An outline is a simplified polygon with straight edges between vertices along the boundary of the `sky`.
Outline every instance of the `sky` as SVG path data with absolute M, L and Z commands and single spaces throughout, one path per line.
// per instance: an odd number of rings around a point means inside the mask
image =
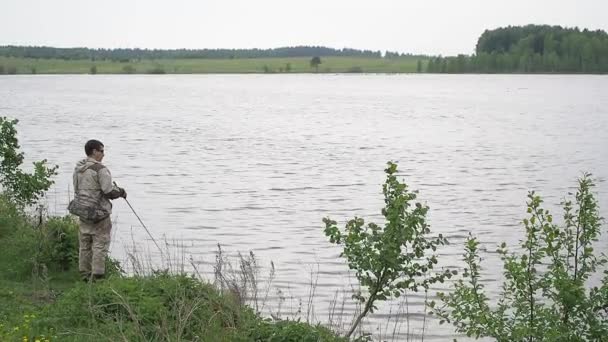
M 63 47 L 115 48 L 270 48 L 300 45 L 316 45 L 339 48 L 343 47 L 417 54 L 450 55 L 474 53 L 477 38 L 485 30 L 509 25 L 544 24 L 608 30 L 608 0 L 431 0 L 305 0 L 301 1 L 283 0 L 109 0 L 100 1 L 80 0 L 0 0 L 0 45 L 29 45 Z

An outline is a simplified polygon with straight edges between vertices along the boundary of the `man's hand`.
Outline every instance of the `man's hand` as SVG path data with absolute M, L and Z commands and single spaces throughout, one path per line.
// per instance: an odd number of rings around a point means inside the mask
M 125 190 L 122 188 L 120 188 L 120 197 L 124 198 L 125 199 L 127 198 L 127 194 Z

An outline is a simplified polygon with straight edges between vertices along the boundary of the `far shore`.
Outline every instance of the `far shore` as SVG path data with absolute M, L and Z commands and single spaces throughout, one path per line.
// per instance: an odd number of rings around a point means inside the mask
M 332 74 L 401 74 L 426 73 L 428 60 L 414 57 L 382 58 L 356 57 L 322 57 L 318 68 L 310 66 L 310 58 L 304 57 L 274 58 L 209 59 L 172 59 L 117 61 L 103 60 L 97 61 L 85 60 L 44 59 L 0 57 L 0 76 L 9 75 L 67 75 L 90 74 L 117 75 L 184 74 Z M 527 75 L 604 75 L 607 73 L 559 72 L 552 73 L 544 72 L 520 72 L 498 73 L 454 73 L 459 74 L 481 75 L 492 74 Z M 444 73 L 429 73 L 433 74 L 446 74 Z
M 282 73 L 413 73 L 424 70 L 427 60 L 418 59 L 413 57 L 402 57 L 393 59 L 361 57 L 321 57 L 321 63 L 317 66 L 311 66 L 309 57 L 271 58 L 213 59 L 184 59 L 132 60 L 128 61 L 43 59 L 4 57 L 0 57 L 0 74 L 259 74 Z

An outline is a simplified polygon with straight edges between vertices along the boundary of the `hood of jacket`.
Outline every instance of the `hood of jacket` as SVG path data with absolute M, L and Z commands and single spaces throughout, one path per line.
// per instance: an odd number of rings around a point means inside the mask
M 75 167 L 75 172 L 83 173 L 81 172 L 83 172 L 92 165 L 97 163 L 100 164 L 99 162 L 91 158 L 86 158 L 82 160 L 78 161 Z

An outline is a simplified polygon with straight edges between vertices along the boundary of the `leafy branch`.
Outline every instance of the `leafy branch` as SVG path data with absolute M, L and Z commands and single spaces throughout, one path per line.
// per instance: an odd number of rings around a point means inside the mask
M 50 187 L 54 183 L 50 178 L 57 174 L 57 166 L 48 166 L 46 159 L 34 163 L 33 173 L 24 172 L 21 168 L 24 158 L 24 154 L 18 151 L 20 147 L 18 143 L 16 125 L 19 120 L 10 120 L 4 117 L 0 117 L 0 183 L 6 196 L 20 206 L 32 205 L 38 201 Z
M 605 255 L 597 256 L 593 246 L 600 236 L 602 220 L 595 197 L 591 191 L 594 185 L 590 174 L 584 174 L 579 181 L 574 205 L 571 201 L 564 201 L 564 227 L 554 224 L 552 215 L 542 207 L 543 200 L 533 192 L 528 194 L 527 211 L 530 216 L 522 221 L 526 233 L 518 253 L 510 253 L 504 243 L 497 249 L 502 258 L 505 278 L 502 288 L 502 294 L 493 308 L 480 283 L 480 259 L 477 252 L 478 240 L 471 236 L 466 241 L 464 259 L 467 266 L 462 279 L 457 280 L 453 293 L 439 293 L 441 307 L 431 303 L 431 310 L 445 322 L 452 323 L 458 332 L 477 337 L 492 337 L 499 341 L 603 341 L 608 333 L 608 275 L 606 271 L 600 287 L 587 288 L 586 281 L 601 267 L 608 263 Z
M 417 291 L 423 287 L 426 291 L 432 283 L 441 282 L 455 274 L 455 271 L 444 270 L 436 272 L 433 271 L 438 261 L 434 253 L 438 247 L 449 243 L 440 233 L 438 237 L 430 237 L 431 230 L 425 218 L 430 207 L 417 202 L 412 204 L 418 194 L 408 190 L 408 186 L 397 179 L 397 164 L 389 162 L 386 171 L 387 176 L 383 188 L 385 203 L 382 213 L 385 218 L 384 228 L 372 222 L 366 225 L 362 218 L 355 218 L 347 222 L 344 232 L 337 227 L 337 222 L 327 218 L 323 220 L 325 224 L 325 234 L 332 243 L 344 246 L 341 256 L 346 258 L 350 269 L 354 270 L 360 285 L 367 289 L 367 294 L 359 293 L 353 297 L 366 305 L 353 323 L 346 336 L 350 337 L 365 316 L 377 309 L 377 302 L 400 296 L 407 291 Z

